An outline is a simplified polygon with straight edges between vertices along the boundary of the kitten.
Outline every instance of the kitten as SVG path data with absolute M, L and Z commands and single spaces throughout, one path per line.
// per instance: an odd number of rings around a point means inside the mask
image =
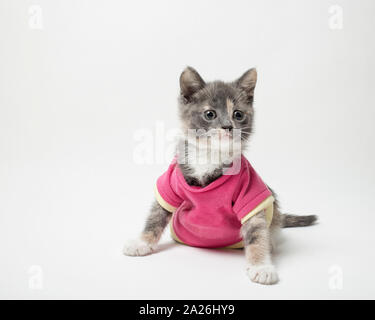
M 256 206 L 259 210 L 241 220 L 242 225 L 236 220 L 230 220 L 228 224 L 239 226 L 238 230 L 241 243 L 232 247 L 244 247 L 247 265 L 247 273 L 252 281 L 263 284 L 273 284 L 279 280 L 271 258 L 271 236 L 281 227 L 292 227 L 312 225 L 317 219 L 315 215 L 303 216 L 298 216 L 280 213 L 276 195 L 271 189 L 266 187 L 248 162 L 242 155 L 252 132 L 254 115 L 253 104 L 254 94 L 257 78 L 257 73 L 255 69 L 251 69 L 246 72 L 236 81 L 229 83 L 218 81 L 206 83 L 194 68 L 188 67 L 180 75 L 180 84 L 179 111 L 184 135 L 178 143 L 176 152 L 177 164 L 169 169 L 172 174 L 177 171 L 181 172 L 185 183 L 192 188 L 192 192 L 197 189 L 206 190 L 210 184 L 221 182 L 237 160 L 241 165 L 240 171 L 233 174 L 232 181 L 240 175 L 252 173 L 252 179 L 259 178 L 259 185 L 264 185 L 266 194 L 260 206 Z M 195 205 L 186 205 L 186 200 L 175 208 L 159 197 L 159 201 L 154 202 L 140 238 L 125 245 L 124 254 L 131 256 L 141 256 L 149 254 L 155 251 L 157 244 L 172 215 L 171 211 L 178 210 L 187 216 Z M 241 195 L 241 191 L 234 191 L 233 196 L 232 207 L 236 208 L 234 203 Z M 210 230 L 210 217 L 207 210 L 206 222 L 205 229 Z M 174 233 L 172 225 L 172 234 L 176 240 L 182 242 Z M 192 240 L 190 245 L 201 246 Z M 233 210 L 230 214 L 229 219 L 234 218 Z M 271 210 L 271 221 L 268 219 Z M 262 205 L 266 202 L 268 207 Z M 212 238 L 207 238 L 208 243 Z

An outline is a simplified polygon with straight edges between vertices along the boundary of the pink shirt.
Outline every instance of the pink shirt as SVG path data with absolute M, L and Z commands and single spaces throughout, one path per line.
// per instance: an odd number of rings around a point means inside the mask
M 241 247 L 241 241 L 240 230 L 242 223 L 255 214 L 262 210 L 266 210 L 268 223 L 272 220 L 273 200 L 272 194 L 244 156 L 242 156 L 240 171 L 234 175 L 224 175 L 203 188 L 188 185 L 175 159 L 164 174 L 158 178 L 156 188 L 156 197 L 161 206 L 174 213 L 171 222 L 172 236 L 178 241 L 191 246 L 211 248 L 226 247 Z

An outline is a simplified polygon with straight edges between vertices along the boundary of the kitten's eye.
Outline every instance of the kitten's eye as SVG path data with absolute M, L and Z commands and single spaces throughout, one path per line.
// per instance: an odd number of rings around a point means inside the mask
M 233 118 L 236 120 L 240 121 L 244 119 L 244 113 L 242 111 L 236 110 L 233 113 Z
M 204 116 L 206 120 L 212 120 L 216 118 L 216 112 L 212 110 L 208 110 L 204 112 Z

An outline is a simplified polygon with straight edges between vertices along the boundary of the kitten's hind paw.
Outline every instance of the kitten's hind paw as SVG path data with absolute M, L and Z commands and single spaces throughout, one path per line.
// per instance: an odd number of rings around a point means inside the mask
M 157 246 L 148 244 L 148 243 L 141 239 L 137 239 L 135 240 L 131 240 L 126 243 L 123 249 L 123 254 L 129 256 L 143 256 L 148 255 L 154 252 Z
M 253 282 L 266 285 L 269 285 L 277 283 L 279 279 L 275 268 L 273 265 L 267 264 L 263 264 L 265 265 L 257 265 L 259 266 L 249 265 L 247 268 L 247 273 L 249 277 Z

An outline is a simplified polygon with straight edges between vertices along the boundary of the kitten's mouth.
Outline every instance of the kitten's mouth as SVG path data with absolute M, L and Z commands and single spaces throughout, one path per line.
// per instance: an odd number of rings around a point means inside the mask
M 224 141 L 228 141 L 229 139 L 229 141 L 233 139 L 233 136 L 231 132 L 222 132 L 219 134 L 219 138 Z
M 217 129 L 211 129 L 207 131 L 201 130 L 192 130 L 187 136 L 192 141 L 198 140 L 202 143 L 208 143 L 213 142 L 217 144 L 222 142 L 226 144 L 231 143 L 240 144 L 243 139 L 242 136 L 241 129 L 224 129 L 221 128 Z

